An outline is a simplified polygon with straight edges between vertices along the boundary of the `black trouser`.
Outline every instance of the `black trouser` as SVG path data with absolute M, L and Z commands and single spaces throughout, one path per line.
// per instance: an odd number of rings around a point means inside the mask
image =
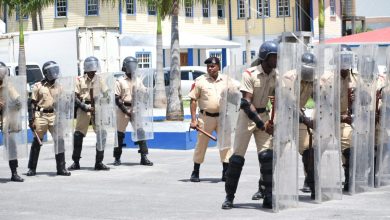
M 310 148 L 306 150 L 305 149 L 302 155 L 302 161 L 304 165 L 304 168 L 306 172 L 306 182 L 310 189 L 312 194 L 315 195 L 315 191 L 314 172 L 314 149 L 312 148 Z
M 31 147 L 29 159 L 28 166 L 29 169 L 36 170 L 37 165 L 40 151 L 41 147 L 37 139 L 37 137 L 34 137 Z
M 241 156 L 237 155 L 232 155 L 229 160 L 229 163 L 228 168 L 226 172 L 226 176 L 225 189 L 227 199 L 232 200 L 233 200 L 238 186 L 238 184 L 242 170 L 243 167 L 245 162 L 245 158 Z
M 268 149 L 268 150 L 263 151 L 258 154 L 258 158 L 260 162 L 261 166 L 260 172 L 261 172 L 260 186 L 264 191 L 264 197 L 270 200 L 272 200 L 272 193 L 273 165 L 273 151 Z
M 81 153 L 82 149 L 84 135 L 79 131 L 75 131 L 74 136 L 74 147 L 72 156 L 72 160 L 77 163 L 78 163 L 81 157 Z
M 18 160 L 16 159 L 14 160 L 10 160 L 9 162 L 9 166 L 12 174 L 17 172 L 18 162 Z

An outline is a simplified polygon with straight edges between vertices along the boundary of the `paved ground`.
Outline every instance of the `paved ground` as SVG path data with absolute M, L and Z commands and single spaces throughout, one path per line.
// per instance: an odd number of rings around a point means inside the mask
M 371 192 L 351 196 L 345 195 L 341 201 L 334 201 L 321 204 L 315 204 L 310 201 L 308 194 L 302 194 L 299 208 L 276 213 L 260 208 L 260 201 L 251 201 L 251 196 L 256 190 L 259 173 L 257 158 L 253 141 L 247 155 L 246 162 L 235 200 L 237 208 L 230 210 L 221 210 L 220 206 L 224 198 L 224 183 L 219 181 L 221 174 L 221 166 L 218 162 L 218 149 L 209 149 L 205 163 L 201 168 L 201 183 L 195 183 L 187 182 L 192 169 L 192 151 L 156 150 L 150 150 L 150 158 L 156 165 L 152 167 L 139 166 L 139 156 L 135 149 L 126 149 L 123 154 L 123 165 L 119 167 L 114 167 L 108 172 L 103 171 L 97 172 L 93 170 L 95 152 L 92 134 L 88 134 L 82 154 L 81 164 L 84 169 L 73 172 L 71 177 L 59 177 L 55 175 L 55 162 L 51 144 L 48 144 L 42 149 L 38 166 L 38 175 L 34 177 L 26 177 L 27 167 L 27 159 L 21 160 L 19 171 L 25 179 L 25 183 L 14 183 L 8 181 L 10 175 L 8 165 L 5 161 L 0 162 L 0 219 L 122 219 L 259 219 L 263 218 L 282 219 L 390 219 L 390 187 L 375 189 Z M 105 162 L 112 164 L 112 151 L 108 150 L 106 154 Z M 67 154 L 67 166 L 71 163 L 69 150 Z M 301 182 L 304 176 L 300 176 Z

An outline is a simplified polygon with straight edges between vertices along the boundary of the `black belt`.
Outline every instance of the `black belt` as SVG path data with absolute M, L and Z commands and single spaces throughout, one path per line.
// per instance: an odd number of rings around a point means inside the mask
M 91 104 L 91 101 L 84 101 L 85 104 Z
M 263 113 L 267 111 L 266 108 L 256 108 L 257 113 L 260 113 L 258 114 Z
M 131 107 L 132 105 L 132 103 L 128 102 L 124 102 L 124 104 L 123 102 L 124 106 Z
M 38 107 L 37 106 L 35 110 L 40 112 L 47 113 L 54 113 L 54 109 L 46 109 Z
M 201 115 L 202 114 L 204 113 L 207 115 L 205 116 L 214 117 L 219 117 L 219 113 L 210 113 L 203 110 L 200 110 Z

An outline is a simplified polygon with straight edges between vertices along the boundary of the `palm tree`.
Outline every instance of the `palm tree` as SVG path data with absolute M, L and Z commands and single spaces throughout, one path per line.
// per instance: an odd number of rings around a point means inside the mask
M 322 43 L 324 42 L 325 36 L 324 36 L 325 34 L 324 29 L 325 23 L 324 6 L 324 0 L 318 0 L 319 16 L 318 23 L 319 21 L 319 42 Z
M 38 20 L 37 18 L 39 14 L 39 19 L 40 29 L 43 30 L 43 23 L 41 13 L 42 15 L 42 9 L 52 4 L 54 4 L 55 0 L 30 0 L 26 6 L 31 15 L 32 23 L 32 27 L 33 31 L 37 31 L 38 29 Z
M 24 32 L 23 21 L 22 17 L 29 14 L 30 12 L 26 6 L 28 5 L 29 0 L 0 0 L 0 4 L 2 5 L 6 5 L 7 6 L 9 15 L 11 15 L 14 11 L 19 17 L 19 55 L 18 59 L 19 75 L 26 75 L 26 60 L 24 42 Z

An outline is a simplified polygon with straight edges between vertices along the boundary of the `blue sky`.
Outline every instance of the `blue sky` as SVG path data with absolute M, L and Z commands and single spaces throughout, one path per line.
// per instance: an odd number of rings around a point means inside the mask
M 356 0 L 356 14 L 357 16 L 376 17 L 390 17 L 390 0 Z

